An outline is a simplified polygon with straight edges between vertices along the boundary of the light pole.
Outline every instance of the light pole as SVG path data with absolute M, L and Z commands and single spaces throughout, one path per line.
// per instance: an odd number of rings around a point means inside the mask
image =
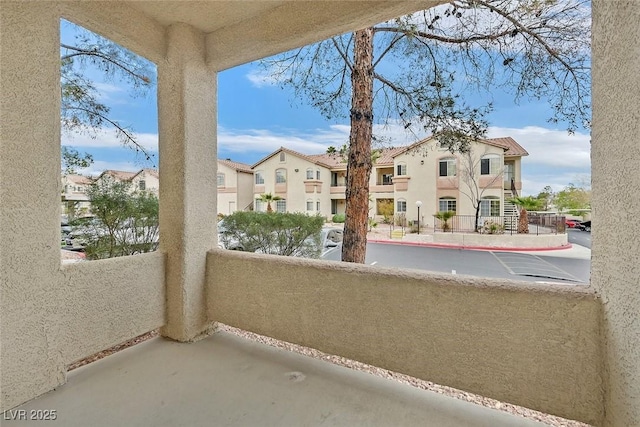
M 419 200 L 415 202 L 417 203 L 416 204 L 418 212 L 418 229 L 417 233 L 420 234 L 420 207 L 422 206 L 422 202 Z

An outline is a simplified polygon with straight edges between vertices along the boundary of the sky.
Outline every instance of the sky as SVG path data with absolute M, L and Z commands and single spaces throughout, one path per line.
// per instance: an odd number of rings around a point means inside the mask
M 306 104 L 304 99 L 294 99 L 291 91 L 284 90 L 264 79 L 257 64 L 251 63 L 218 73 L 218 158 L 228 158 L 251 165 L 282 146 L 306 154 L 317 154 L 325 152 L 328 146 L 340 146 L 348 142 L 349 124 L 347 119 L 328 121 L 317 111 Z M 548 184 L 557 192 L 570 183 L 583 186 L 590 186 L 590 136 L 585 129 L 569 135 L 561 123 L 552 126 L 546 121 L 551 114 L 545 102 L 522 101 L 517 105 L 509 95 L 496 91 L 494 95 L 494 109 L 489 116 L 488 137 L 512 137 L 530 153 L 522 159 L 523 195 L 536 195 Z M 101 101 L 110 107 L 110 117 L 134 129 L 138 141 L 156 157 L 149 162 L 118 141 L 112 129 L 105 128 L 95 137 L 62 133 L 62 144 L 94 155 L 93 166 L 78 172 L 96 175 L 106 169 L 136 171 L 143 167 L 157 167 L 157 148 L 158 132 L 155 87 L 144 96 L 131 96 L 126 85 L 116 81 L 105 81 L 102 74 L 88 66 L 84 71 L 88 77 L 94 80 Z M 407 134 L 402 125 L 391 123 L 385 126 L 375 125 L 374 133 L 388 137 L 394 145 L 407 145 L 416 141 L 416 136 Z M 72 42 L 74 34 L 74 25 L 64 22 L 61 26 L 62 41 Z

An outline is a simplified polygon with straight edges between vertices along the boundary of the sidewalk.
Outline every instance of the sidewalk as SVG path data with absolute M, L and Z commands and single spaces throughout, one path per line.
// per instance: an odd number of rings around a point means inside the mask
M 540 255 L 581 259 L 591 259 L 591 250 L 582 246 L 569 244 L 560 246 L 549 247 L 495 246 L 467 245 L 443 243 L 438 243 L 434 242 L 434 230 L 429 228 L 420 231 L 420 234 L 414 233 L 407 233 L 401 238 L 392 238 L 391 233 L 390 226 L 386 224 L 380 224 L 367 234 L 367 242 L 374 243 L 391 244 L 443 248 L 473 250 L 502 251 L 528 253 L 537 253 Z M 401 230 L 398 226 L 394 230 Z

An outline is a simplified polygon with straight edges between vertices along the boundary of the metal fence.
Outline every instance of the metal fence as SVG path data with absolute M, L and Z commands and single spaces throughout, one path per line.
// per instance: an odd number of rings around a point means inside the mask
M 527 214 L 529 234 L 537 235 L 544 234 L 562 234 L 566 233 L 566 224 L 564 216 L 554 215 Z M 477 232 L 485 234 L 517 234 L 518 230 L 519 216 L 479 216 L 478 222 Z M 434 214 L 434 232 L 447 232 L 451 233 L 462 232 L 476 232 L 476 217 L 473 215 L 455 215 L 447 220 L 439 219 Z

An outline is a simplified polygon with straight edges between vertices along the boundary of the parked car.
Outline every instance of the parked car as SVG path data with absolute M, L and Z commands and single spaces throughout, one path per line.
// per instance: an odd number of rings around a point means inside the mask
M 591 230 L 591 221 L 589 220 L 590 221 L 586 221 L 580 222 L 577 226 L 576 224 L 576 228 L 581 229 L 579 230 L 590 232 Z
M 570 228 L 576 228 L 580 223 L 580 221 L 572 219 L 566 219 L 565 222 L 566 226 Z

